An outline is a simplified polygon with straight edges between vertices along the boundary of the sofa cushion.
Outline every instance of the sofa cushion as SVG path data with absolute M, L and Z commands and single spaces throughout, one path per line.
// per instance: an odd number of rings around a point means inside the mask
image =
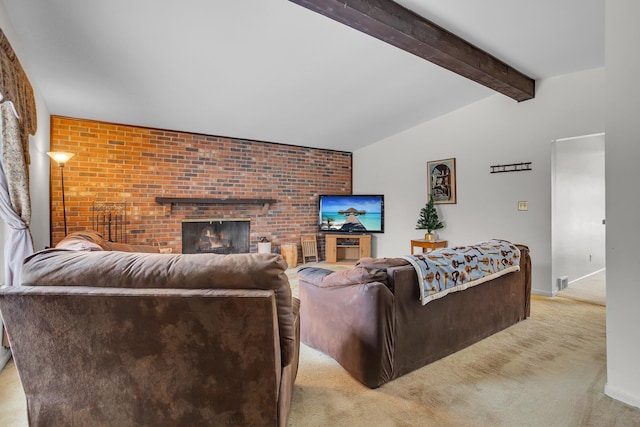
M 62 249 L 80 251 L 104 251 L 103 247 L 91 241 L 83 239 L 73 238 L 65 238 L 56 245 L 56 249 Z
M 387 268 L 396 267 L 405 265 L 409 265 L 408 261 L 402 258 L 376 258 L 366 257 L 359 259 L 356 263 L 356 267 L 360 267 L 380 269 L 386 271 Z
M 104 251 L 73 251 L 57 249 L 48 249 L 34 254 L 26 258 L 23 264 L 21 280 L 23 286 L 73 286 L 127 288 L 196 289 L 260 289 L 275 291 L 283 364 L 287 364 L 292 360 L 295 335 L 292 312 L 292 300 L 290 286 L 285 271 L 287 266 L 283 258 L 276 254 L 236 254 L 226 255 L 204 254 L 170 254 Z
M 160 252 L 158 247 L 151 245 L 135 245 L 116 242 L 111 242 L 105 239 L 101 234 L 94 231 L 86 230 L 84 231 L 71 233 L 64 237 L 56 246 L 56 248 L 76 250 L 97 250 L 96 246 L 105 251 L 141 252 L 150 253 L 156 253 Z M 85 245 L 81 243 L 86 242 Z
M 108 242 L 107 240 L 106 245 L 110 248 L 107 250 L 115 251 L 130 252 L 153 253 L 160 253 L 160 249 L 158 246 L 148 245 L 140 245 L 128 244 L 116 242 Z
M 298 270 L 298 275 L 308 283 L 322 288 L 337 287 L 341 287 L 359 284 L 363 284 L 373 282 L 380 282 L 385 283 L 387 278 L 386 272 L 382 270 L 373 268 L 357 267 L 346 270 L 334 272 L 333 271 L 314 267 L 306 267 Z

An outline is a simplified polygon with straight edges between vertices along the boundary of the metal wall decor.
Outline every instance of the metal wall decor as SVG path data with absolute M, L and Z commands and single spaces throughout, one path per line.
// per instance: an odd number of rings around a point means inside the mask
M 490 174 L 491 173 L 519 172 L 522 171 L 530 171 L 532 170 L 531 166 L 532 162 L 522 162 L 520 163 L 507 164 L 499 165 L 494 165 L 490 166 L 491 170 Z

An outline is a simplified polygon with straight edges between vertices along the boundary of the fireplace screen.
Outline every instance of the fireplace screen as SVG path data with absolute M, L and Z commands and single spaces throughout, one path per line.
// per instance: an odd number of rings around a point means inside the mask
M 182 253 L 211 253 L 220 254 L 249 253 L 250 247 L 250 220 L 198 220 L 196 221 L 184 221 L 182 224 Z
M 126 202 L 119 203 L 101 202 L 93 202 L 92 211 L 92 220 L 93 230 L 99 233 L 110 242 L 127 243 L 126 227 L 127 221 L 126 206 Z

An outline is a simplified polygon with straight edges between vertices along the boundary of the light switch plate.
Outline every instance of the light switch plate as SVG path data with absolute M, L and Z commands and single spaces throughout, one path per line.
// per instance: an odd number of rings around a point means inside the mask
M 518 210 L 521 211 L 528 211 L 528 201 L 518 201 Z

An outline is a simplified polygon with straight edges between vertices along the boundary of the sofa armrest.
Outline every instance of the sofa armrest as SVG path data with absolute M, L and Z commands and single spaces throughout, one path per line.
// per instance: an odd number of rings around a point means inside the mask
M 315 267 L 302 267 L 297 270 L 297 274 L 300 278 L 305 280 L 309 284 L 320 286 L 325 277 L 333 273 L 333 271 L 331 270 Z
M 299 359 L 300 337 L 300 301 L 297 297 L 292 297 L 292 308 L 295 336 L 294 352 L 294 356 L 291 364 L 293 367 L 293 380 L 295 380 L 297 374 Z
M 526 317 L 530 317 L 531 303 L 531 291 L 532 287 L 531 276 L 531 260 L 529 247 L 525 245 L 520 244 L 516 244 L 521 253 L 521 259 L 520 263 L 521 271 L 525 278 L 525 305 Z
M 384 270 L 374 268 L 358 267 L 336 272 L 325 269 L 313 267 L 305 267 L 298 270 L 299 279 L 310 285 L 316 286 L 322 288 L 330 288 L 341 287 L 364 284 L 374 282 L 386 282 L 387 275 Z
M 300 300 L 292 296 L 292 304 L 293 320 L 295 332 L 295 336 L 294 353 L 291 362 L 283 367 L 278 401 L 278 426 L 283 427 L 287 426 L 290 412 L 294 386 L 297 375 L 299 363 L 300 337 Z
M 392 364 L 395 335 L 394 296 L 384 283 L 378 282 L 330 287 L 320 287 L 307 282 L 301 278 L 299 288 L 301 303 L 301 336 L 302 342 L 328 355 L 337 361 L 356 379 L 370 388 L 375 388 L 389 380 L 392 374 Z

